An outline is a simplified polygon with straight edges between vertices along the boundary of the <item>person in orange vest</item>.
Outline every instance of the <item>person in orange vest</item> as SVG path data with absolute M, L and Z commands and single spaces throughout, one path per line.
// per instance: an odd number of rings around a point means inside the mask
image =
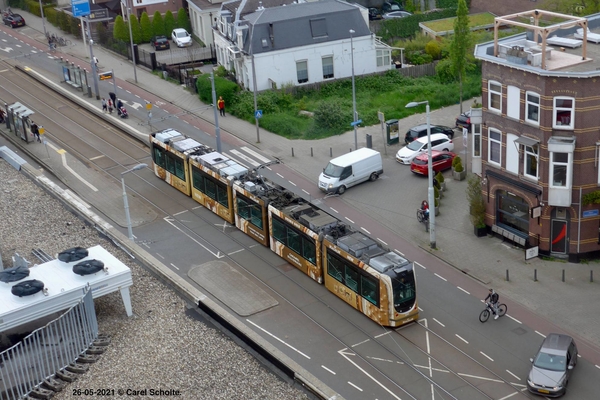
M 222 97 L 223 96 L 220 96 L 218 101 L 217 104 L 219 111 L 220 115 L 224 117 L 225 117 L 225 103 Z

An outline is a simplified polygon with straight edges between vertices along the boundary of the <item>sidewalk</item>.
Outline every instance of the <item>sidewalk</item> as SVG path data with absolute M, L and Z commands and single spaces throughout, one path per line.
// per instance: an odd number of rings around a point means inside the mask
M 443 215 L 443 225 L 436 229 L 438 249 L 432 253 L 451 265 L 531 310 L 559 327 L 563 330 L 587 341 L 598 350 L 600 346 L 600 310 L 596 305 L 600 299 L 598 284 L 600 277 L 600 263 L 575 264 L 538 258 L 525 261 L 524 252 L 494 237 L 476 238 L 468 218 L 468 205 L 464 196 L 452 195 L 444 199 L 444 209 L 451 210 Z M 219 120 L 222 135 L 231 135 L 270 157 L 279 159 L 289 168 L 313 182 L 330 158 L 330 148 L 334 157 L 354 148 L 354 131 L 317 141 L 289 140 L 261 129 L 258 144 L 255 125 L 227 115 Z M 113 69 L 119 86 L 134 86 L 147 92 L 148 98 L 160 97 L 163 105 L 155 103 L 159 108 L 178 107 L 201 119 L 205 125 L 214 124 L 213 110 L 207 110 L 195 95 L 159 78 L 141 66 L 136 67 L 137 77 L 136 83 L 131 63 L 102 48 L 94 46 L 94 54 L 100 61 L 101 71 Z M 375 210 L 380 223 L 425 251 L 429 251 L 429 237 L 421 231 L 415 232 L 401 214 L 388 214 Z M 383 153 L 385 161 L 391 164 L 399 145 L 385 149 L 380 126 L 372 126 L 358 129 L 358 147 L 364 147 L 366 134 L 372 135 L 374 148 Z M 63 34 L 46 22 L 47 30 L 73 40 L 73 45 L 62 49 L 69 59 L 78 59 L 82 65 L 89 62 L 89 48 L 72 36 Z M 27 22 L 27 27 L 17 29 L 14 33 L 28 36 L 44 44 L 45 40 L 41 19 L 29 13 L 19 10 Z M 455 117 L 460 113 L 457 105 L 431 112 L 432 122 L 453 126 Z M 425 122 L 425 114 L 416 114 L 402 121 L 401 126 L 412 126 Z M 466 182 L 449 181 L 451 193 L 465 192 Z M 149 132 L 150 128 L 131 119 L 123 121 L 138 130 Z M 352 202 L 350 198 L 343 199 L 363 211 L 367 205 Z M 389 188 L 385 194 L 392 197 L 401 188 Z M 80 101 L 95 103 L 100 108 L 100 100 L 84 98 Z M 590 283 L 591 269 L 596 277 L 596 282 Z M 536 269 L 539 281 L 533 282 L 534 270 Z M 471 99 L 463 104 L 463 109 L 468 109 Z M 563 269 L 566 274 L 566 283 L 561 280 Z M 214 128 L 204 129 L 213 136 Z M 488 292 L 482 287 L 481 298 Z M 511 280 L 506 280 L 507 269 Z

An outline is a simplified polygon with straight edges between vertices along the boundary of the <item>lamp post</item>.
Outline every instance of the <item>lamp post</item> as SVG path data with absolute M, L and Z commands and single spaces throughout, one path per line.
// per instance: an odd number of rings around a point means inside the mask
M 255 115 L 255 123 L 256 127 L 257 143 L 260 143 L 259 122 L 258 117 L 257 94 L 256 69 L 255 71 L 255 60 L 253 52 L 253 37 L 254 25 L 252 25 L 252 31 L 250 37 L 250 51 L 252 72 L 253 88 L 254 111 Z
M 435 226 L 435 204 L 433 182 L 432 156 L 431 141 L 430 109 L 428 101 L 423 101 L 419 102 L 410 102 L 404 107 L 411 108 L 424 104 L 426 105 L 427 140 L 428 146 L 428 188 L 429 218 L 430 245 L 431 249 L 436 249 Z M 433 205 L 433 212 L 430 210 Z
M 136 64 L 136 60 L 134 50 L 134 46 L 132 34 L 131 19 L 131 8 L 129 8 L 129 4 L 127 3 L 126 7 L 127 11 L 128 24 L 129 30 L 130 43 L 131 47 L 131 52 L 133 67 L 135 83 L 138 83 L 137 77 Z
M 124 178 L 124 175 L 128 173 L 142 169 L 147 167 L 147 164 L 142 163 L 134 166 L 134 167 L 121 173 L 122 188 L 123 192 L 124 206 L 128 231 L 128 236 L 130 240 L 134 240 L 133 236 L 130 216 L 129 209 Z
M 219 118 L 219 114 L 217 110 L 217 105 L 215 85 L 214 78 L 214 73 L 211 71 L 210 75 L 211 85 L 212 98 L 214 114 L 215 124 L 215 134 L 216 138 L 217 152 L 221 153 L 221 140 L 220 135 Z
M 48 36 L 46 28 L 44 11 L 43 8 L 42 2 L 43 1 L 39 0 L 40 11 L 42 20 L 44 33 L 46 37 Z
M 95 91 L 96 95 L 96 99 L 99 100 L 100 98 L 98 84 L 98 78 L 97 69 L 93 52 L 93 41 L 91 38 L 91 33 L 89 20 L 89 16 L 86 16 L 87 32 L 89 39 L 88 44 L 89 42 L 90 60 L 91 68 L 93 76 L 94 86 Z
M 355 150 L 357 150 L 357 123 L 356 125 L 357 117 L 356 107 L 355 86 L 354 61 L 353 50 L 353 34 L 356 32 L 352 29 L 349 30 L 351 37 L 351 56 L 352 78 L 352 87 L 353 109 L 353 122 L 354 132 L 355 146 Z

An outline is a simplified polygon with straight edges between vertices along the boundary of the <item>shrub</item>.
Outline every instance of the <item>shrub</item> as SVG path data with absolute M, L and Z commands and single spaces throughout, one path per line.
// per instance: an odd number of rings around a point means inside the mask
M 459 173 L 463 171 L 464 170 L 461 159 L 457 156 L 458 160 L 455 165 L 454 167 L 454 171 Z
M 128 41 L 129 39 L 129 35 L 127 26 L 122 16 L 118 15 L 115 19 L 115 21 L 113 29 L 113 38 L 122 41 Z
M 240 90 L 237 84 L 226 79 L 215 77 L 215 88 L 217 99 L 220 95 L 224 99 L 226 107 L 233 104 L 236 99 L 236 93 Z M 210 76 L 209 74 L 204 74 L 199 76 L 196 82 L 199 98 L 205 103 L 212 104 L 212 86 Z
M 165 27 L 164 20 L 161 13 L 158 11 L 156 11 L 153 16 L 152 21 L 152 27 L 153 35 L 156 36 L 165 35 L 165 36 L 171 32 L 166 33 L 165 31 Z
M 141 16 L 140 21 L 141 39 L 143 43 L 146 43 L 150 41 L 153 35 L 153 31 L 151 22 L 149 17 L 147 13 L 143 12 Z
M 167 35 L 171 35 L 172 30 L 175 28 L 176 22 L 175 24 L 175 19 L 171 10 L 169 10 L 165 13 L 164 22 L 164 27 L 166 34 Z
M 436 72 L 436 76 L 440 84 L 446 84 L 451 83 L 457 81 L 457 78 L 452 69 L 452 63 L 450 59 L 446 58 L 437 63 L 435 68 Z
M 137 16 L 134 14 L 130 14 L 129 17 L 129 22 L 131 26 L 131 31 L 132 39 L 133 43 L 138 44 L 142 43 L 141 42 L 142 36 L 140 25 Z
M 354 120 L 350 117 L 344 117 L 343 109 L 338 102 L 325 101 L 321 101 L 317 106 L 314 112 L 315 127 L 318 129 L 336 129 L 346 127 L 348 122 Z
M 444 177 L 441 171 L 439 171 L 435 176 L 435 178 L 440 184 L 444 182 Z
M 189 23 L 189 19 L 187 14 L 184 8 L 180 8 L 177 12 L 177 19 L 176 23 L 178 28 L 182 28 L 189 32 L 190 30 Z
M 481 188 L 481 182 L 478 176 L 473 174 L 469 178 L 467 184 L 467 198 L 470 208 L 470 217 L 472 224 L 476 227 L 480 228 L 485 226 L 485 216 L 486 208 L 484 199 L 482 195 Z
M 267 130 L 276 132 L 289 139 L 298 139 L 303 137 L 303 132 L 297 122 L 297 118 L 287 114 L 283 114 L 265 114 L 259 121 L 260 126 Z
M 461 158 L 457 154 L 457 157 L 456 155 L 452 162 L 452 168 L 454 169 L 457 164 L 462 162 Z
M 431 40 L 426 44 L 425 48 L 425 52 L 429 55 L 434 59 L 436 60 L 440 59 L 441 53 L 441 47 L 440 43 L 436 40 Z

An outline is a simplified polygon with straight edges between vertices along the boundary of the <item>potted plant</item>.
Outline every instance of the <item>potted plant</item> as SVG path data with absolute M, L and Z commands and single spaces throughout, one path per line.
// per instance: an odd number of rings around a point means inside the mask
M 466 172 L 464 169 L 460 156 L 456 156 L 453 160 L 452 165 L 453 174 L 453 178 L 460 181 L 464 180 L 466 177 Z
M 480 178 L 476 175 L 471 175 L 468 180 L 467 193 L 467 198 L 470 208 L 470 219 L 474 227 L 474 232 L 477 237 L 481 237 L 487 235 L 487 227 L 485 223 L 485 219 L 486 207 L 484 199 L 482 195 Z
M 434 210 L 435 216 L 437 216 L 439 215 L 439 211 L 440 205 L 439 197 L 436 197 L 434 200 Z
M 438 183 L 440 191 L 443 192 L 445 191 L 446 187 L 443 174 L 442 174 L 440 170 L 435 176 L 435 181 Z
M 441 197 L 440 192 L 437 186 L 434 186 L 434 194 L 435 212 L 436 217 L 439 213 L 440 199 Z

